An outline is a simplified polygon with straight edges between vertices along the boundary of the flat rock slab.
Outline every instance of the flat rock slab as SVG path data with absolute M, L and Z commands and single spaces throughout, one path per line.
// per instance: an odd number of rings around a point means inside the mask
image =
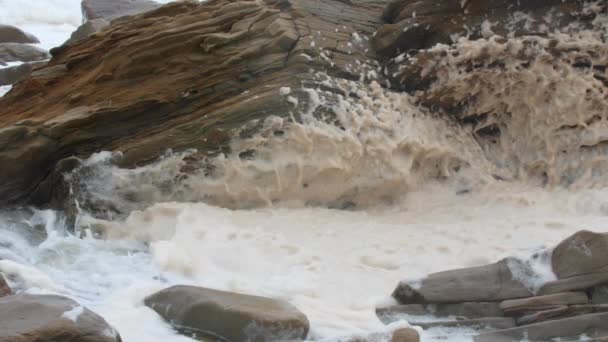
M 25 62 L 37 61 L 49 59 L 51 57 L 49 53 L 45 50 L 38 47 L 26 44 L 10 43 L 0 43 L 0 66 L 4 63 L 12 62 L 16 62 L 20 61 Z
M 70 299 L 65 297 L 52 295 L 34 295 L 20 294 L 0 298 L 0 342 L 25 342 L 58 341 L 101 342 L 120 342 L 121 338 L 115 330 L 101 317 Z
M 427 304 L 473 302 L 491 302 L 530 297 L 534 294 L 514 277 L 510 267 L 520 267 L 519 261 L 515 259 L 505 259 L 496 263 L 483 266 L 441 272 L 432 274 L 425 278 L 418 284 L 413 285 L 408 282 L 401 282 L 393 293 L 393 297 L 402 304 Z
M 438 317 L 462 317 L 470 319 L 490 317 L 499 317 L 503 316 L 503 312 L 500 308 L 498 302 L 465 302 L 467 303 L 449 304 L 419 304 L 399 305 L 377 308 L 376 313 L 379 318 L 383 323 L 388 324 L 402 319 L 406 316 L 425 316 L 432 315 Z
M 540 295 L 554 294 L 563 292 L 585 290 L 608 283 L 608 266 L 596 272 L 588 274 L 570 277 L 549 282 L 543 285 L 539 291 Z
M 550 310 L 540 311 L 522 317 L 517 320 L 517 325 L 525 325 L 537 323 L 545 321 L 587 314 L 604 312 L 608 312 L 608 305 L 603 304 L 601 305 L 576 305 L 566 306 Z
M 152 10 L 159 7 L 161 5 L 154 1 L 148 0 L 82 0 L 81 5 L 83 16 L 86 20 L 89 20 L 101 18 L 105 19 L 109 21 L 123 16 L 134 15 Z
M 16 27 L 8 25 L 4 25 L 0 24 L 0 43 L 15 43 L 32 44 L 41 43 L 34 35 L 27 33 Z
M 576 337 L 584 334 L 590 337 L 606 336 L 608 333 L 608 313 L 601 313 L 597 314 L 592 314 L 563 319 L 544 322 L 516 328 L 501 330 L 493 332 L 481 334 L 473 338 L 477 342 L 490 342 L 517 341 L 525 339 L 532 341 L 547 341 L 555 338 Z
M 608 233 L 597 233 L 589 231 L 580 231 L 560 243 L 554 250 L 552 256 L 552 264 L 553 270 L 559 279 L 567 278 L 595 273 L 603 268 L 608 266 Z
M 410 325 L 422 327 L 423 329 L 427 329 L 437 327 L 464 327 L 480 329 L 492 328 L 495 329 L 507 329 L 515 327 L 516 323 L 514 319 L 509 317 L 488 317 L 484 318 L 463 320 L 451 320 L 431 322 L 410 322 Z
M 292 305 L 284 301 L 261 297 L 239 294 L 192 286 L 174 286 L 149 296 L 145 300 L 145 304 L 150 307 L 182 333 L 196 338 L 203 337 L 214 337 L 233 342 L 246 341 L 302 340 L 307 336 L 309 329 L 309 323 L 307 317 Z
M 589 300 L 586 293 L 582 292 L 568 292 L 564 293 L 561 293 L 549 295 L 532 297 L 528 298 L 504 301 L 500 304 L 500 308 L 507 314 L 521 311 L 522 310 L 530 310 L 530 308 L 539 307 L 553 306 L 566 305 L 587 304 Z

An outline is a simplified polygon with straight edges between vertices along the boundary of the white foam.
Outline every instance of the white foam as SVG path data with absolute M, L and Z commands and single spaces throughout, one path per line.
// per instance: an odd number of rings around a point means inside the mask
M 70 320 L 74 322 L 78 322 L 77 321 L 80 316 L 84 311 L 84 307 L 82 306 L 76 306 L 70 310 L 67 311 L 62 314 L 62 317 Z

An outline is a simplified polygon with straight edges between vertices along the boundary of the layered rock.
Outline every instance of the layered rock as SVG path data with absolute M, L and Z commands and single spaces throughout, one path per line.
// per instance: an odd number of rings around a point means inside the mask
M 386 324 L 406 318 L 412 324 L 427 328 L 439 326 L 450 327 L 472 327 L 486 332 L 476 337 L 477 341 L 505 341 L 518 340 L 527 337 L 532 340 L 547 340 L 559 337 L 575 337 L 581 335 L 600 337 L 608 334 L 608 308 L 604 274 L 608 264 L 607 249 L 608 233 L 596 233 L 588 231 L 581 231 L 562 241 L 546 259 L 557 279 L 530 287 L 530 283 L 523 283 L 522 275 L 531 279 L 537 278 L 534 269 L 528 268 L 529 263 L 512 259 L 507 259 L 493 265 L 437 273 L 415 282 L 403 282 L 399 284 L 393 295 L 401 305 L 377 309 L 377 315 Z M 436 321 L 417 321 L 417 317 L 430 315 L 437 317 Z
M 286 117 L 307 109 L 309 98 L 302 86 L 316 87 L 317 82 L 311 79 L 310 70 L 324 71 L 332 75 L 352 79 L 359 79 L 355 61 L 373 60 L 373 54 L 367 40 L 359 37 L 371 36 L 382 20 L 383 1 L 265 1 L 261 2 L 216 0 L 201 3 L 188 1 L 173 3 L 131 18 L 127 21 L 118 21 L 98 34 L 58 52 L 47 66 L 38 70 L 0 100 L 0 177 L 9 181 L 0 184 L 0 204 L 22 203 L 45 204 L 60 192 L 53 179 L 58 161 L 73 156 L 85 158 L 100 150 L 123 151 L 120 166 L 132 167 L 152 161 L 169 149 L 177 151 L 195 148 L 203 155 L 225 152 L 232 130 L 242 128 L 245 123 L 272 115 Z M 279 92 L 283 86 L 294 89 L 290 96 L 297 100 L 298 108 Z
M 101 317 L 70 299 L 64 297 L 52 295 L 33 295 L 19 294 L 0 298 L 0 341 L 5 342 L 65 341 L 100 342 L 120 342 L 121 338 L 117 332 Z
M 182 333 L 197 339 L 216 338 L 227 341 L 267 341 L 302 340 L 306 338 L 309 330 L 309 323 L 307 317 L 296 308 L 285 301 L 190 286 L 174 286 L 151 295 L 145 299 L 145 304 L 155 311 Z

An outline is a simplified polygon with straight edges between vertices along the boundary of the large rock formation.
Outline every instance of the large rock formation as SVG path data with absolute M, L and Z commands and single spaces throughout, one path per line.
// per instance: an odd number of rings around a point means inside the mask
M 45 204 L 53 197 L 56 188 L 54 171 L 60 160 L 73 156 L 86 157 L 99 150 L 124 151 L 121 166 L 131 167 L 152 161 L 170 148 L 177 151 L 196 147 L 201 153 L 225 151 L 232 129 L 242 127 L 244 123 L 271 115 L 286 116 L 299 111 L 280 92 L 281 86 L 294 88 L 291 97 L 299 99 L 299 108 L 307 108 L 308 96 L 301 90 L 303 83 L 315 88 L 310 70 L 325 71 L 332 75 L 353 79 L 359 79 L 359 73 L 351 67 L 358 61 L 372 60 L 374 56 L 367 40 L 359 37 L 371 36 L 380 23 L 385 1 L 298 1 L 278 0 L 233 2 L 224 0 L 202 2 L 176 2 L 126 20 L 116 22 L 101 33 L 61 51 L 44 67 L 16 86 L 0 100 L 0 178 L 7 181 L 0 183 L 0 204 L 22 203 Z
M 361 79 L 361 70 L 371 70 L 381 84 L 400 90 L 426 89 L 443 72 L 440 64 L 421 75 L 421 69 L 440 52 L 416 51 L 436 43 L 450 43 L 449 37 L 472 28 L 469 40 L 520 28 L 531 35 L 536 27 L 519 21 L 515 13 L 526 12 L 533 20 L 542 14 L 553 13 L 554 20 L 542 26 L 542 34 L 574 20 L 591 20 L 592 16 L 579 13 L 581 2 L 573 0 L 519 2 L 513 7 L 509 1 L 444 1 L 439 4 L 430 1 L 342 0 L 319 1 L 307 0 L 288 0 L 240 1 L 214 0 L 205 2 L 187 1 L 173 3 L 114 23 L 87 39 L 73 42 L 53 52 L 54 58 L 0 100 L 0 178 L 8 180 L 0 185 L 0 205 L 25 203 L 43 205 L 63 194 L 59 172 L 68 170 L 58 166 L 61 160 L 74 156 L 85 158 L 101 150 L 125 152 L 119 164 L 124 167 L 134 167 L 155 160 L 167 150 L 199 149 L 199 158 L 228 151 L 227 143 L 234 132 L 253 120 L 273 115 L 298 118 L 298 113 L 306 111 L 311 101 L 302 86 L 344 94 L 343 90 L 334 89 L 316 80 L 314 72 L 324 72 L 333 77 L 355 80 Z M 422 97 L 420 103 L 449 112 L 474 97 L 467 93 L 458 98 L 453 88 L 464 81 L 451 86 L 452 81 Z M 92 1 L 83 3 L 87 19 L 106 16 L 103 11 L 95 12 Z M 458 118 L 465 123 L 475 119 L 476 108 Z M 106 25 L 84 28 L 82 38 Z M 480 123 L 479 132 L 494 132 L 493 127 Z M 290 98 L 280 95 L 283 87 L 292 88 Z M 396 55 L 406 51 L 416 58 L 404 58 Z
M 224 341 L 242 342 L 249 341 L 290 341 L 305 340 L 309 330 L 309 323 L 307 317 L 296 308 L 284 301 L 261 297 L 246 295 L 190 286 L 174 286 L 147 297 L 144 302 L 181 332 L 194 338 L 218 338 Z
M 70 341 L 93 342 L 122 342 L 119 334 L 101 317 L 70 299 L 64 297 L 52 295 L 32 295 L 21 294 L 0 298 L 0 342 Z

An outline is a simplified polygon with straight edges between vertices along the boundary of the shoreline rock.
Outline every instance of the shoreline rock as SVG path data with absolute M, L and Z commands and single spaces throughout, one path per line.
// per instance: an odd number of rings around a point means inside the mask
M 38 295 L 19 294 L 0 298 L 0 342 L 7 342 L 67 341 L 94 342 L 122 342 L 119 335 L 103 318 L 72 300 L 66 297 L 51 295 Z
M 223 341 L 239 342 L 252 341 L 293 341 L 304 340 L 308 334 L 309 324 L 307 317 L 296 308 L 289 303 L 279 300 L 191 286 L 173 286 L 146 297 L 144 303 L 155 311 L 181 333 L 196 339 L 217 338 Z

